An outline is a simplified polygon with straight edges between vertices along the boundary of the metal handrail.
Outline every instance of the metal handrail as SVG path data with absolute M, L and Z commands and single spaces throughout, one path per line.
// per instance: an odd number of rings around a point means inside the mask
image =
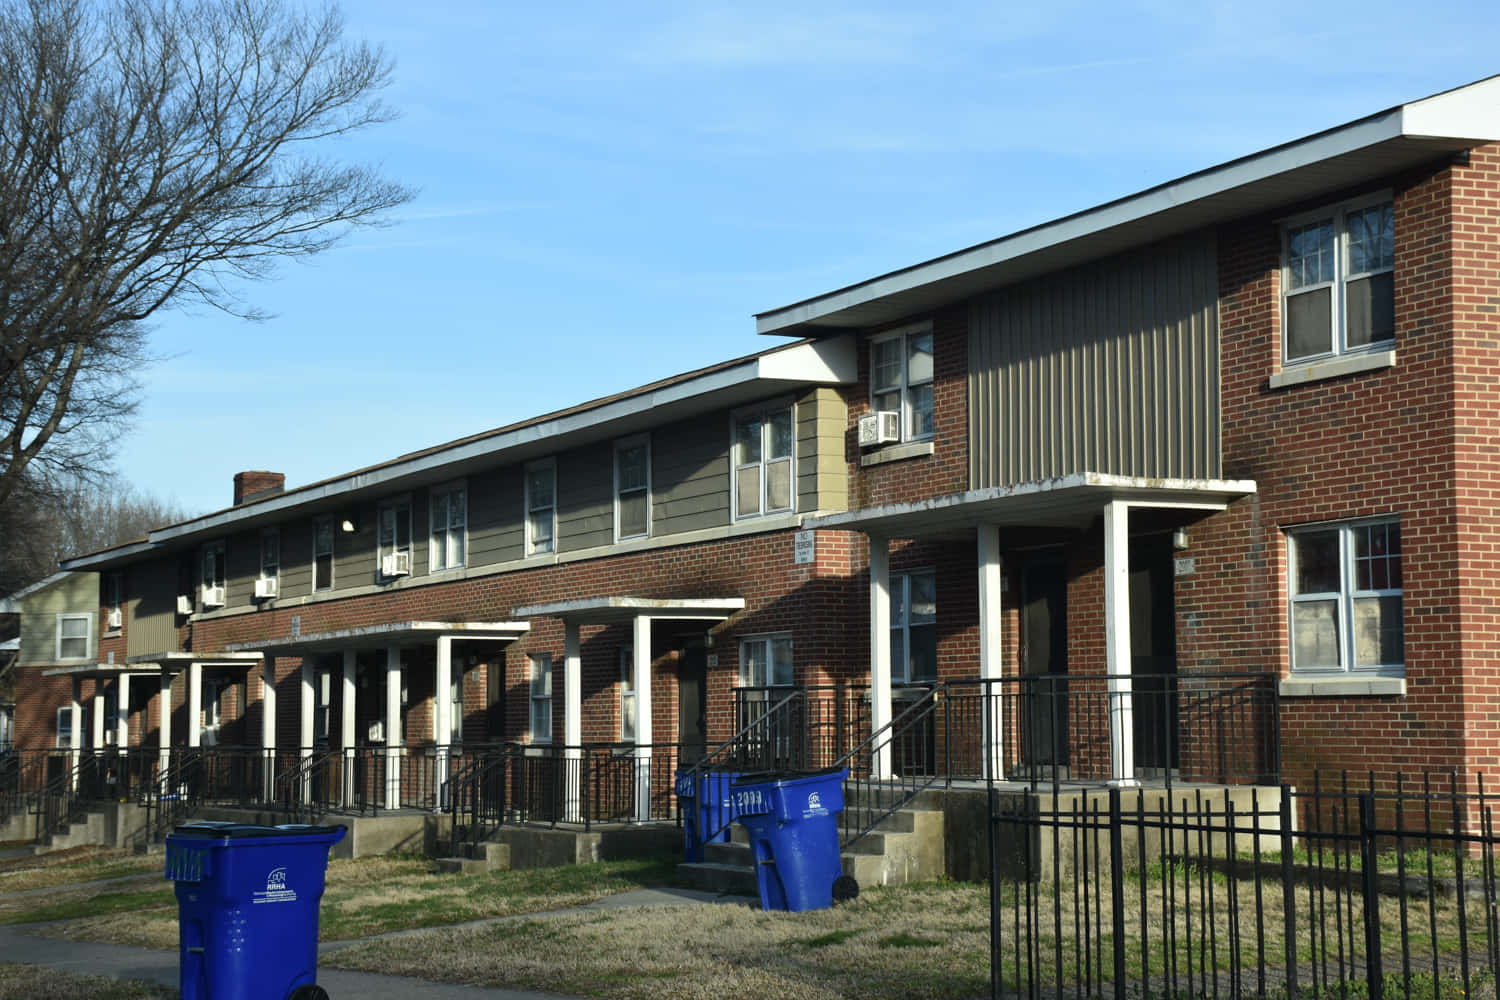
M 844 787 L 845 808 L 841 816 L 841 846 L 847 848 L 872 831 L 882 822 L 940 780 L 937 767 L 926 768 L 926 774 L 909 778 L 892 767 L 892 778 L 874 778 L 874 762 L 881 754 L 893 754 L 898 740 L 916 734 L 918 724 L 933 719 L 944 699 L 945 685 L 937 685 L 910 703 L 887 723 L 835 762 L 834 768 L 849 767 L 849 774 Z M 861 803 L 861 812 L 867 817 L 865 822 L 852 818 L 857 814 L 851 806 L 856 800 Z

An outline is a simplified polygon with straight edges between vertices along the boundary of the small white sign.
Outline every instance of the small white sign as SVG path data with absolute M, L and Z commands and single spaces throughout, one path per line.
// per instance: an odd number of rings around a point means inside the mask
M 1180 577 L 1194 574 L 1195 569 L 1194 557 L 1179 557 L 1174 559 L 1174 575 Z
M 717 654 L 708 654 L 706 657 L 706 666 L 709 668 L 716 668 L 719 662 Z
M 794 534 L 794 565 L 812 564 L 815 560 L 815 533 L 810 530 L 800 530 Z

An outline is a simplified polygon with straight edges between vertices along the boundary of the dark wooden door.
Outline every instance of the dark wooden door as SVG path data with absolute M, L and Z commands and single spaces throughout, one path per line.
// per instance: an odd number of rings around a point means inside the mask
M 683 646 L 679 660 L 679 704 L 678 741 L 681 747 L 679 766 L 690 766 L 702 757 L 706 749 L 706 649 L 700 642 Z
M 1066 766 L 1069 762 L 1067 684 L 1067 581 L 1062 560 L 1054 555 L 1031 559 L 1023 573 L 1022 652 L 1021 720 L 1022 762 L 1032 765 Z

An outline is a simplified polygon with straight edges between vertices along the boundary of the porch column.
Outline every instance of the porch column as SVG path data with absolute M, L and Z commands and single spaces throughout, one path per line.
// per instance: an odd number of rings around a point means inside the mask
M 637 614 L 633 623 L 633 682 L 635 691 L 637 716 L 636 725 L 636 819 L 642 823 L 651 820 L 652 713 L 651 668 L 651 617 Z
M 99 754 L 103 752 L 105 745 L 105 733 L 104 722 L 105 706 L 104 683 L 103 678 L 95 678 L 92 700 L 91 735 L 92 748 L 95 754 Z
M 300 762 L 306 762 L 312 757 L 315 739 L 314 726 L 317 692 L 316 666 L 312 657 L 304 655 L 301 660 L 299 694 L 299 730 L 298 757 Z M 311 770 L 305 767 L 301 771 L 301 781 L 297 793 L 301 801 L 306 803 L 311 801 Z
M 275 680 L 275 656 L 263 656 L 262 667 L 262 736 L 263 758 L 262 787 L 264 801 L 270 802 L 275 800 L 274 780 L 275 776 L 277 736 L 277 704 Z
M 187 744 L 190 748 L 198 748 L 201 744 L 202 682 L 202 664 L 195 660 L 188 664 L 188 685 L 187 708 L 188 715 Z
M 70 790 L 75 789 L 82 741 L 82 699 L 81 695 L 82 679 L 75 675 L 71 680 L 71 689 L 69 735 L 69 750 L 68 754 L 69 770 L 68 786 Z
M 342 759 L 342 792 L 343 804 L 347 807 L 353 807 L 355 799 L 355 787 L 354 783 L 356 728 L 356 680 L 357 662 L 356 651 L 351 648 L 343 651 L 342 660 L 340 748 Z
M 439 636 L 436 641 L 436 667 L 433 720 L 436 751 L 435 769 L 438 788 L 438 804 L 440 808 L 446 808 L 448 795 L 447 782 L 453 723 L 450 689 L 452 682 L 452 638 L 448 636 Z
M 1114 500 L 1105 505 L 1104 516 L 1105 621 L 1107 652 L 1106 658 L 1112 770 L 1111 783 L 1118 785 L 1135 785 L 1133 707 L 1129 591 L 1128 502 Z
M 401 681 L 401 662 L 399 646 L 388 646 L 386 652 L 386 682 L 385 731 L 386 755 L 385 809 L 398 809 L 401 803 L 401 776 L 400 771 L 402 747 L 404 736 L 400 729 Z
M 117 749 L 120 754 L 125 754 L 129 745 L 130 691 L 130 674 L 122 673 L 117 677 L 116 686 L 117 708 L 117 728 L 116 739 Z
M 1003 672 L 1002 618 L 1003 613 L 1002 596 L 1003 563 L 1000 551 L 999 528 L 997 524 L 982 524 L 977 528 L 979 627 L 979 662 L 983 713 L 981 745 L 983 774 L 988 779 L 1001 779 L 1004 775 L 1003 737 L 1004 691 L 1000 682 Z
M 159 666 L 162 671 L 160 675 L 159 719 L 160 773 L 164 779 L 170 766 L 171 754 L 172 674 Z
M 889 568 L 889 543 L 887 537 L 871 534 L 869 538 L 870 605 L 870 686 L 872 735 L 888 727 L 891 721 L 890 595 Z M 878 780 L 888 780 L 892 775 L 890 746 L 888 741 L 875 747 L 872 762 L 872 777 Z
M 581 822 L 581 663 L 580 624 L 570 617 L 564 621 L 565 638 L 563 687 L 564 703 L 564 722 L 563 737 L 565 777 L 564 818 L 570 822 Z

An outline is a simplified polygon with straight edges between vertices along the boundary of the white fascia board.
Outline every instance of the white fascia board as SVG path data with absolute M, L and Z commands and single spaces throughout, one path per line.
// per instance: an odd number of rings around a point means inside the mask
M 854 334 L 846 334 L 814 342 L 799 344 L 784 350 L 764 355 L 759 358 L 759 377 L 768 380 L 851 384 L 857 380 L 857 354 Z
M 139 541 L 100 552 L 65 560 L 60 563 L 64 571 L 77 571 L 135 556 L 149 551 L 155 547 L 153 541 L 149 540 Z
M 390 637 L 437 637 L 443 635 L 468 638 L 490 638 L 512 641 L 527 633 L 531 627 L 529 622 L 511 621 L 489 622 L 455 622 L 414 621 L 388 623 L 315 633 L 227 644 L 226 649 L 248 657 L 259 658 L 258 653 L 248 651 L 307 647 L 343 641 Z
M 1471 139 L 1483 142 L 1500 141 L 1500 75 L 1406 104 L 1402 108 L 1402 134 L 1415 138 L 1436 138 L 1447 137 Z
M 625 611 L 660 616 L 696 616 L 725 617 L 745 608 L 744 598 L 722 598 L 718 599 L 676 598 L 658 599 L 623 596 L 606 597 L 574 599 L 515 608 L 511 613 L 519 617 L 565 617 L 604 611 Z

